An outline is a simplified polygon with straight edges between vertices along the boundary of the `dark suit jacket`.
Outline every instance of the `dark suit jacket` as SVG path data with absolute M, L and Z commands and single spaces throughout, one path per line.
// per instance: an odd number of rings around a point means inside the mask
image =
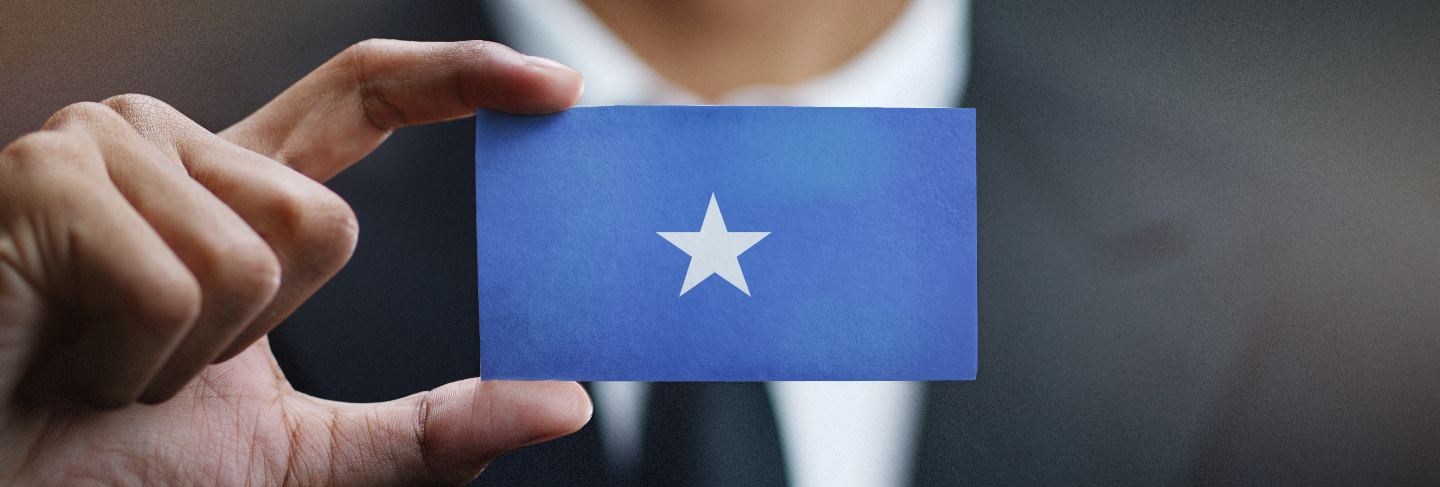
M 929 385 L 915 480 L 921 485 L 1282 483 L 1325 484 L 1440 483 L 1440 167 L 1440 16 L 1435 2 L 1269 4 L 1229 0 L 1173 5 L 1154 2 L 975 0 L 971 75 L 964 103 L 979 110 L 980 366 L 978 381 Z M 476 374 L 477 350 L 471 123 L 463 121 L 399 132 L 372 157 L 330 183 L 359 213 L 363 236 L 352 264 L 271 336 L 284 368 L 299 389 L 324 397 L 349 400 L 386 400 Z M 372 36 L 440 40 L 485 37 L 482 5 L 470 1 L 276 4 L 270 8 L 217 4 L 189 17 L 144 16 L 136 33 L 214 25 L 188 47 L 102 62 L 190 66 L 91 81 L 104 92 L 141 91 L 165 98 L 214 129 L 234 121 L 345 45 Z M 495 463 L 482 479 L 505 485 L 580 485 L 600 482 L 602 464 L 592 426 L 574 438 L 520 451 Z

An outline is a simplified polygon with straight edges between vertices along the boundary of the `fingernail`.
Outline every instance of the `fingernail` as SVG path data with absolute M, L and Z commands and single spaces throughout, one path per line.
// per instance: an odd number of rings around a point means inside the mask
M 554 60 L 542 57 L 526 55 L 526 60 L 533 66 L 541 68 L 575 72 L 574 69 Z
M 525 55 L 524 57 L 529 65 L 537 69 L 559 73 L 563 73 L 567 76 L 572 76 L 580 80 L 575 89 L 575 91 L 568 104 L 571 105 L 578 103 L 585 90 L 585 86 L 584 77 L 576 70 L 557 61 L 547 58 L 537 56 Z
M 585 90 L 585 86 L 584 77 L 576 70 L 557 61 L 543 57 L 526 55 L 527 61 L 533 66 L 542 69 L 561 71 L 574 74 L 580 78 L 580 83 L 570 103 L 578 103 Z

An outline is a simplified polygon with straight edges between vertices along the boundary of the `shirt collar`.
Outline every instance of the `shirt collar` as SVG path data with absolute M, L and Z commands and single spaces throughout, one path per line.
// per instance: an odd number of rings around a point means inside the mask
M 794 86 L 750 86 L 732 92 L 721 100 L 722 104 L 753 105 L 932 107 L 953 106 L 963 89 L 968 68 L 968 32 L 969 0 L 912 0 L 890 28 L 866 49 L 834 71 Z M 558 60 L 586 74 L 586 90 L 580 101 L 582 105 L 652 104 L 698 104 L 700 99 L 660 77 L 590 12 L 575 0 L 492 0 L 502 36 L 517 50 Z

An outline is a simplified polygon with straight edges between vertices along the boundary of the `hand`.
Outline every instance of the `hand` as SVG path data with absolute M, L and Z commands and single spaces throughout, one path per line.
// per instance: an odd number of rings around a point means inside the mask
M 160 101 L 132 94 L 68 107 L 55 114 L 39 132 L 23 136 L 0 152 L 0 483 L 39 484 L 339 484 L 461 483 L 473 478 L 488 461 L 507 450 L 569 434 L 588 421 L 591 405 L 575 383 L 520 383 L 463 381 L 387 403 L 360 405 L 321 400 L 293 391 L 274 361 L 264 336 L 348 261 L 357 237 L 356 219 L 347 204 L 319 183 L 367 155 L 397 127 L 467 117 L 479 106 L 524 114 L 554 112 L 574 104 L 582 85 L 578 73 L 552 62 L 527 57 L 492 42 L 428 43 L 371 40 L 351 47 L 313 72 L 254 114 L 217 136 Z

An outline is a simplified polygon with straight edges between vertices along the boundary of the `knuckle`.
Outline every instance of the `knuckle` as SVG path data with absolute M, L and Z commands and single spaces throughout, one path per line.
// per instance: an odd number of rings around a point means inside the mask
M 202 306 L 202 293 L 198 283 L 187 271 L 153 274 L 138 286 L 138 294 L 132 302 L 130 313 L 140 326 L 167 331 L 183 330 L 198 317 Z
M 168 104 L 154 97 L 138 94 L 123 94 L 110 97 L 100 103 L 111 110 L 147 139 L 156 142 L 163 140 L 169 140 L 189 126 L 189 119 Z
M 100 103 L 87 101 L 71 104 L 54 113 L 42 126 L 47 129 L 71 125 L 89 125 L 113 123 L 118 120 L 115 112 L 107 106 Z
M 73 137 L 54 131 L 42 131 L 27 134 L 13 141 L 1 152 L 6 158 L 18 161 L 29 161 L 54 157 L 55 154 L 67 152 L 75 150 Z
M 83 135 L 67 132 L 46 130 L 27 134 L 17 139 L 0 151 L 0 157 L 9 162 L 27 165 L 33 165 L 39 163 L 54 163 L 63 162 L 74 163 L 97 158 L 94 141 Z
M 207 252 L 205 259 L 207 268 L 207 292 L 218 294 L 220 299 L 258 305 L 266 304 L 278 290 L 282 271 L 278 259 L 268 245 L 257 236 L 230 243 Z
M 358 220 L 349 205 L 339 196 L 320 185 L 314 183 L 312 188 L 289 192 L 275 201 L 274 213 L 288 238 L 299 263 L 309 267 L 312 272 L 328 273 L 337 270 L 349 260 L 358 239 Z
M 157 98 L 140 94 L 121 94 L 103 100 L 100 104 L 112 110 L 128 120 L 132 120 L 138 117 L 152 116 L 169 110 L 170 106 Z
M 107 189 L 108 179 L 103 177 L 105 170 L 104 162 L 94 141 L 84 134 L 71 131 L 42 131 L 25 135 L 0 150 L 0 209 L 13 216 L 29 212 L 53 215 L 65 215 L 90 194 Z
M 383 39 L 369 39 L 350 46 L 342 54 L 338 63 L 348 82 L 353 82 L 360 95 L 361 109 L 371 125 L 382 130 L 387 130 L 405 123 L 404 113 L 386 99 L 386 91 L 376 80 L 372 71 L 385 69 L 390 53 L 400 50 L 403 41 Z
M 336 59 L 348 70 L 362 75 L 367 65 L 383 64 L 384 59 L 403 48 L 406 42 L 391 39 L 371 38 L 351 45 L 341 52 Z

